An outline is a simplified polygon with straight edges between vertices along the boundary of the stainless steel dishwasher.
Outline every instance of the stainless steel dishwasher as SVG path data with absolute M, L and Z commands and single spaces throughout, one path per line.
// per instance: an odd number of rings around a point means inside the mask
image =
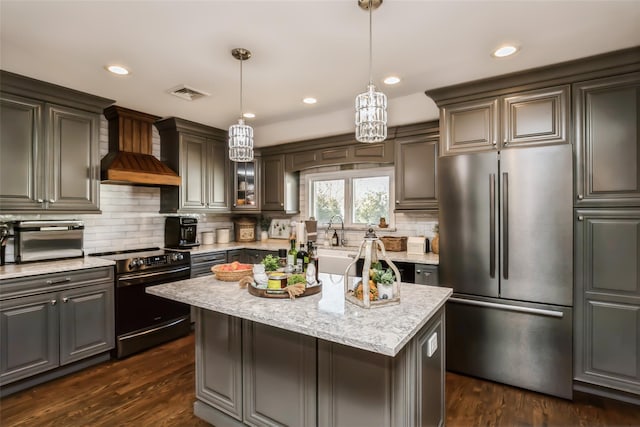
M 438 269 L 438 265 L 424 264 L 415 264 L 414 283 L 419 284 L 437 286 L 439 285 Z

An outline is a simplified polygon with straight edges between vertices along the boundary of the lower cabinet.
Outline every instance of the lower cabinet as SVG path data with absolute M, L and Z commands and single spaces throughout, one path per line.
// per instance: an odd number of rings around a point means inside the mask
M 274 256 L 274 257 L 278 257 L 278 252 L 260 249 L 236 249 L 227 251 L 227 262 L 231 263 L 232 262 L 237 261 L 243 263 L 252 264 L 256 264 L 261 262 L 266 256 L 270 254 Z
M 197 254 L 191 254 L 191 273 L 190 278 L 193 278 L 207 276 L 211 274 L 211 267 L 228 262 L 227 261 L 227 255 L 225 251 L 221 252 L 217 252 Z
M 196 309 L 196 399 L 193 410 L 197 416 L 217 426 L 295 426 L 306 427 L 321 426 L 344 427 L 367 426 L 442 426 L 445 421 L 444 380 L 445 364 L 444 307 L 429 320 L 394 358 L 330 342 L 278 328 L 202 309 Z
M 2 386 L 96 355 L 107 352 L 114 347 L 114 295 L 113 268 L 107 268 L 89 273 L 71 272 L 40 276 L 31 280 L 20 279 L 16 282 L 7 281 L 1 285 L 7 289 L 0 301 L 0 381 Z M 39 287 L 28 289 L 31 284 L 38 286 L 45 284 L 46 288 Z M 91 285 L 86 285 L 84 280 L 90 278 Z M 56 292 L 45 292 L 48 288 Z M 21 294 L 25 296 L 10 297 Z
M 574 297 L 575 321 L 575 355 L 574 378 L 578 383 L 577 389 L 603 394 L 620 392 L 632 395 L 637 400 L 640 396 L 640 209 L 577 209 L 575 221 L 575 293 Z

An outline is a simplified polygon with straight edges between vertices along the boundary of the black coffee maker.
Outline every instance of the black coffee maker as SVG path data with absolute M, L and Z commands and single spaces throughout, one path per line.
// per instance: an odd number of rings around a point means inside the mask
M 197 218 L 187 217 L 167 217 L 165 224 L 165 247 L 172 248 L 184 249 L 198 246 L 201 244 L 197 239 Z

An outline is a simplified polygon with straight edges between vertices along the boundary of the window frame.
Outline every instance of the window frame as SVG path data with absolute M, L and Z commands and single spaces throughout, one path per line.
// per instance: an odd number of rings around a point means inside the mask
M 337 171 L 309 173 L 305 178 L 305 188 L 307 201 L 305 204 L 308 216 L 312 216 L 314 211 L 313 188 L 314 181 L 337 180 L 343 180 L 345 183 L 344 195 L 345 199 L 344 225 L 345 229 L 356 230 L 366 230 L 369 225 L 354 223 L 352 222 L 353 210 L 353 180 L 359 178 L 367 178 L 385 176 L 389 177 L 389 215 L 385 218 L 390 229 L 395 229 L 395 223 L 394 203 L 395 199 L 395 172 L 393 166 L 380 167 L 363 169 L 341 170 Z M 318 223 L 318 229 L 326 229 L 329 224 L 323 223 Z

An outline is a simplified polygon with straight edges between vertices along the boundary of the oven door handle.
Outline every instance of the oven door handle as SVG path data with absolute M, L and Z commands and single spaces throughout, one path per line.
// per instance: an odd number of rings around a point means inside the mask
M 121 276 L 117 278 L 118 286 L 119 287 L 132 285 L 132 283 L 122 283 L 135 278 L 136 282 L 141 279 L 158 278 L 156 277 L 165 276 L 169 277 L 177 273 L 181 273 L 190 270 L 190 266 L 187 266 L 176 269 L 168 271 L 155 272 L 147 273 L 140 273 L 126 274 Z

